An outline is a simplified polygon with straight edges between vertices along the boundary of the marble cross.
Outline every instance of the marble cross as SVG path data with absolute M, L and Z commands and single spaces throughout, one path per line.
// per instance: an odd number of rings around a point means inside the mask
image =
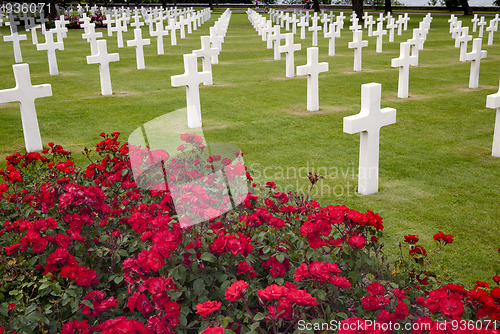
M 217 35 L 216 28 L 214 27 L 210 27 L 209 29 L 211 46 L 217 48 L 219 52 L 220 52 L 222 48 L 221 47 L 224 40 L 225 39 L 221 36 Z M 218 64 L 218 54 L 212 56 L 212 64 Z
M 123 19 L 119 18 L 117 19 L 116 20 L 116 25 L 110 30 L 116 31 L 116 39 L 119 48 L 123 48 L 123 33 L 124 33 L 127 26 L 127 24 Z
M 188 127 L 191 128 L 201 128 L 202 126 L 200 101 L 199 90 L 199 86 L 201 83 L 206 84 L 212 84 L 212 72 L 198 72 L 197 63 L 197 55 L 193 54 L 186 54 L 183 56 L 184 62 L 185 73 L 181 75 L 176 75 L 171 77 L 171 85 L 175 87 L 186 86 L 187 113 Z
M 394 18 L 391 17 L 388 22 L 386 26 L 389 32 L 389 42 L 394 42 L 394 29 L 398 27 L 396 23 L 395 22 Z
M 318 47 L 311 47 L 307 49 L 307 61 L 306 65 L 297 66 L 297 75 L 307 75 L 307 111 L 315 111 L 319 110 L 319 88 L 318 90 L 319 82 L 319 73 L 326 72 L 328 71 L 328 63 L 326 62 L 318 63 Z
M 418 64 L 418 60 L 417 56 L 410 56 L 411 43 L 407 42 L 400 43 L 400 57 L 392 59 L 391 64 L 392 67 L 398 67 L 399 69 L 398 94 L 398 98 L 408 98 L 409 73 L 410 66 L 415 66 Z
M 302 16 L 300 19 L 300 23 L 299 21 L 298 25 L 301 29 L 301 39 L 305 39 L 305 27 L 308 27 L 309 25 L 309 21 L 306 20 L 305 16 Z
M 402 15 L 398 15 L 398 20 L 396 22 L 398 31 L 397 29 L 397 35 L 400 36 L 402 35 L 402 31 L 404 20 Z
M 35 106 L 35 99 L 39 98 L 52 96 L 51 84 L 35 85 L 34 87 L 31 82 L 28 64 L 15 64 L 17 65 L 12 65 L 16 84 L 15 88 L 2 90 L 0 92 L 0 103 L 15 102 L 19 102 L 25 143 L 27 152 L 41 151 L 43 148 L 38 123 Z
M 301 50 L 301 44 L 294 44 L 294 34 L 292 33 L 288 33 L 286 34 L 285 35 L 285 43 L 283 46 L 279 46 L 279 50 L 281 54 L 281 52 L 285 52 L 286 54 L 286 77 L 291 78 L 295 77 L 294 76 L 295 68 L 294 55 L 295 51 L 297 51 Z
M 178 26 L 175 18 L 169 18 L 168 21 L 168 26 L 166 27 L 170 32 L 171 40 L 171 44 L 172 46 L 177 45 L 177 33 L 176 33 Z
M 152 31 L 149 36 L 156 37 L 157 43 L 157 54 L 159 55 L 163 55 L 164 53 L 164 48 L 163 37 L 167 35 L 168 35 L 168 30 L 165 30 L 165 27 L 161 18 L 156 24 L 156 30 Z
M 211 47 L 210 36 L 201 36 L 201 49 L 192 51 L 197 57 L 201 57 L 202 59 L 203 72 L 212 72 L 212 56 L 216 56 L 220 53 L 219 52 L 218 48 L 213 48 Z
M 99 64 L 100 79 L 101 87 L 101 95 L 112 95 L 111 77 L 110 76 L 109 63 L 112 62 L 119 61 L 119 54 L 117 53 L 108 54 L 107 49 L 107 40 L 97 40 L 97 52 L 95 55 L 87 56 L 87 64 Z
M 312 46 L 317 46 L 318 42 L 318 31 L 319 31 L 323 28 L 320 26 L 318 26 L 318 19 L 317 17 L 312 19 L 312 23 L 311 27 L 308 28 L 309 31 L 312 31 Z
M 132 40 L 128 40 L 127 42 L 127 46 L 134 46 L 136 49 L 136 57 L 137 69 L 145 69 L 144 51 L 143 49 L 145 45 L 150 45 L 150 39 L 143 39 L 142 36 L 142 31 L 140 28 L 136 28 L 135 30 L 134 28 L 134 39 Z
M 493 42 L 494 32 L 497 31 L 497 27 L 495 23 L 496 22 L 493 18 L 491 21 L 490 19 L 490 26 L 486 28 L 486 30 L 488 33 L 488 40 L 487 45 L 489 46 L 493 45 Z
M 281 58 L 280 51 L 279 53 L 279 48 L 281 44 L 281 40 L 285 38 L 284 34 L 280 34 L 280 26 L 276 24 L 273 28 L 273 34 L 267 38 L 272 40 L 274 44 L 274 60 L 280 60 Z
M 467 52 L 468 46 L 468 42 L 472 40 L 472 36 L 468 35 L 468 33 L 469 27 L 463 27 L 461 31 L 461 35 L 456 38 L 456 42 L 459 44 L 460 50 L 460 54 L 459 61 L 464 62 L 465 62 L 465 55 Z
M 97 38 L 101 38 L 102 36 L 102 32 L 96 32 L 95 29 L 95 23 L 94 23 L 89 24 L 89 25 L 86 33 L 82 34 L 82 38 L 87 39 L 87 40 L 90 44 L 91 50 L 91 55 L 92 55 L 96 54 L 97 50 Z
M 465 54 L 465 60 L 471 61 L 471 66 L 469 84 L 469 88 L 478 88 L 479 77 L 480 67 L 480 63 L 481 59 L 487 57 L 487 51 L 481 50 L 482 40 L 481 38 L 477 38 L 473 40 L 472 52 Z
M 22 54 L 21 52 L 20 41 L 23 40 L 27 40 L 27 36 L 25 35 L 19 35 L 18 32 L 12 32 L 11 35 L 5 36 L 3 38 L 4 41 L 13 43 L 14 58 L 16 63 L 20 63 L 23 62 Z
M 362 48 L 368 46 L 368 41 L 366 41 L 362 40 L 362 31 L 360 30 L 358 31 L 354 31 L 353 34 L 353 41 L 348 43 L 348 48 L 353 49 L 354 49 L 354 65 L 353 70 L 356 71 L 361 71 L 362 67 Z
M 380 108 L 381 98 L 381 84 L 375 83 L 361 85 L 361 110 L 359 114 L 351 116 L 344 117 L 343 131 L 349 134 L 360 133 L 359 171 L 358 178 L 358 192 L 363 195 L 370 195 L 378 192 L 379 158 L 379 143 L 380 129 L 384 126 L 396 123 L 396 110 L 392 108 Z
M 340 36 L 340 31 L 339 27 L 338 22 L 333 22 L 335 23 L 331 23 L 328 32 L 324 33 L 324 37 L 329 39 L 329 48 L 328 55 L 331 56 L 335 56 L 335 38 L 339 38 Z
M 479 22 L 478 15 L 479 14 L 474 14 L 474 16 L 472 20 L 471 18 L 471 23 L 473 23 L 472 32 L 476 32 L 477 28 L 477 23 Z
M 497 93 L 489 95 L 487 97 L 486 107 L 489 108 L 496 109 L 496 116 L 494 130 L 493 139 L 492 152 L 492 156 L 496 157 L 500 157 L 500 88 Z
M 486 24 L 484 16 L 481 16 L 479 23 L 478 22 L 479 30 L 478 37 L 481 38 L 483 37 L 484 27 L 487 23 Z
M 112 24 L 116 22 L 112 19 L 110 14 L 106 14 L 105 17 L 105 19 L 103 19 L 103 24 L 105 24 L 107 28 L 107 34 L 108 36 L 112 36 Z
M 379 21 L 377 25 L 377 30 L 373 32 L 373 36 L 375 36 L 377 37 L 376 42 L 376 53 L 380 53 L 382 52 L 383 36 L 387 34 L 387 31 L 383 29 L 383 21 Z
M 54 42 L 53 36 L 53 32 L 47 30 L 45 34 L 45 43 L 37 44 L 37 50 L 47 50 L 49 70 L 50 75 L 58 75 L 58 67 L 55 50 L 64 50 L 63 42 Z

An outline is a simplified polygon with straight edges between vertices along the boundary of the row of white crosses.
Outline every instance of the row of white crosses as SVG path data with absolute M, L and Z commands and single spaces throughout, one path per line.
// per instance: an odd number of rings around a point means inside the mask
M 479 25 L 478 38 L 483 38 L 484 30 L 488 31 L 488 40 L 487 45 L 493 45 L 494 33 L 498 30 L 498 26 L 500 19 L 499 14 L 496 14 L 490 21 L 488 26 L 484 29 L 487 24 L 483 15 L 479 19 L 477 14 L 474 14 L 474 17 L 471 21 L 473 25 L 472 27 L 472 31 L 474 34 L 477 30 L 477 28 Z M 459 21 L 457 17 L 452 14 L 448 21 L 450 25 L 450 33 L 452 34 L 452 38 L 458 38 L 460 35 L 462 27 L 462 21 Z
M 474 39 L 469 33 L 469 27 L 462 27 L 462 22 L 457 20 L 453 13 L 448 21 L 450 24 L 450 32 L 455 40 L 455 47 L 460 48 L 460 52 L 459 61 L 463 62 L 467 61 L 471 61 L 471 66 L 469 80 L 469 89 L 478 88 L 479 84 L 480 60 L 487 57 L 487 51 L 481 50 L 482 46 L 482 29 L 485 24 L 480 23 L 484 21 L 484 17 L 481 17 L 483 21 L 478 20 L 477 13 L 472 20 L 473 24 L 473 31 L 476 31 L 476 24 L 480 25 L 479 38 Z M 486 29 L 489 30 L 488 45 L 492 45 L 493 41 L 493 34 L 497 29 L 500 19 L 497 14 L 490 22 L 490 26 Z M 468 42 L 472 40 L 472 48 L 471 52 L 467 52 L 468 46 Z
M 109 54 L 107 50 L 107 44 L 106 40 L 97 40 L 96 52 L 87 57 L 87 64 L 99 64 L 99 69 L 101 88 L 101 95 L 112 95 L 112 87 L 109 67 L 109 63 L 119 61 L 119 54 L 115 53 Z M 127 41 L 127 46 L 134 47 L 136 48 L 136 55 L 137 69 L 144 69 L 145 67 L 144 54 L 143 47 L 150 44 L 150 40 L 142 38 L 142 31 L 139 25 L 134 31 L 134 39 Z M 91 33 L 92 29 L 92 24 L 88 24 Z M 123 20 L 117 19 L 118 23 Z M 85 38 L 85 34 L 82 36 Z
M 221 49 L 211 48 L 206 41 L 211 41 L 202 35 L 202 49 L 198 50 L 194 50 L 192 54 L 187 54 L 183 55 L 185 72 L 181 75 L 176 75 L 171 77 L 171 85 L 175 87 L 186 86 L 187 122 L 189 128 L 202 128 L 201 109 L 199 90 L 199 86 L 202 82 L 205 85 L 212 85 L 212 72 L 208 70 L 206 61 L 213 59 L 212 57 L 217 55 Z M 221 35 L 225 35 L 228 27 L 231 16 L 231 12 L 228 8 L 221 16 L 216 23 L 216 30 L 220 31 Z M 203 68 L 202 73 L 198 71 L 197 57 L 203 57 Z
M 381 127 L 391 124 L 396 123 L 396 110 L 392 108 L 388 108 L 380 109 L 381 97 L 381 85 L 376 83 L 362 85 L 361 108 L 361 112 L 355 116 L 344 117 L 344 132 L 352 134 L 360 132 L 359 174 L 358 175 L 358 193 L 365 195 L 369 195 L 378 192 L 379 146 L 379 135 Z M 318 63 L 318 47 L 312 47 L 307 49 L 307 64 L 302 66 L 297 66 L 297 75 L 307 75 L 307 110 L 314 111 L 319 109 L 318 96 L 318 73 L 329 71 L 327 62 Z M 296 46 L 292 49 L 293 41 L 293 33 L 286 34 L 287 48 L 294 50 L 301 49 Z M 361 31 L 356 31 L 355 33 L 358 37 Z M 293 50 L 286 53 L 293 54 Z

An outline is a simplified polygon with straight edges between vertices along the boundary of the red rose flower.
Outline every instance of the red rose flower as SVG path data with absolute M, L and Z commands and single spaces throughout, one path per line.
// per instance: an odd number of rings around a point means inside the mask
M 273 284 L 266 287 L 267 288 L 257 290 L 257 293 L 260 299 L 264 301 L 275 299 L 279 299 L 287 294 L 287 288 L 283 286 L 279 286 L 275 284 Z
M 224 334 L 225 332 L 223 328 L 221 327 L 208 327 L 201 333 L 204 334 Z
M 305 278 L 308 277 L 310 277 L 310 275 L 307 264 L 306 263 L 302 263 L 295 271 L 294 276 L 295 281 L 299 282 Z
M 416 244 L 419 240 L 419 237 L 414 235 L 406 235 L 408 236 L 404 236 L 404 242 L 405 242 L 412 245 Z
M 443 232 L 439 231 L 438 233 L 433 236 L 433 239 L 439 242 L 441 240 L 447 244 L 453 242 L 453 236 L 451 235 L 445 235 Z
M 366 310 L 374 310 L 372 311 L 380 310 L 385 308 L 388 303 L 389 305 L 390 298 L 386 296 L 379 296 L 381 297 L 369 295 L 365 296 L 362 300 L 363 308 Z
M 334 285 L 341 288 L 347 288 L 347 289 L 351 288 L 351 284 L 347 278 L 348 277 L 336 276 L 332 276 L 334 277 L 330 277 L 329 282 Z
M 397 319 L 402 321 L 403 320 L 409 315 L 408 307 L 406 303 L 405 304 L 402 300 L 398 300 L 398 303 L 396 308 L 395 313 Z
M 377 282 L 374 282 L 368 285 L 366 290 L 369 294 L 377 296 L 380 296 L 385 294 L 385 287 L 381 284 Z
M 211 313 L 219 309 L 222 305 L 222 303 L 220 302 L 214 301 L 210 301 L 210 300 L 202 304 L 200 304 L 200 303 L 196 305 L 197 314 L 199 314 L 204 317 L 206 317 Z
M 14 253 L 18 250 L 20 249 L 20 243 L 16 243 L 11 246 L 7 247 L 5 247 L 5 251 L 6 255 L 10 255 Z
M 311 296 L 306 290 L 300 290 L 296 289 L 298 290 L 290 290 L 287 297 L 288 301 L 300 305 L 317 305 L 316 298 Z
M 363 249 L 365 245 L 365 239 L 363 236 L 355 235 L 351 235 L 348 241 L 348 244 L 353 247 L 360 249 Z
M 500 276 L 498 275 L 494 275 L 496 276 L 493 276 L 492 280 L 493 278 L 493 280 L 496 284 L 500 284 Z
M 410 250 L 409 252 L 410 256 L 411 256 L 418 259 L 419 258 L 426 257 L 426 250 L 421 246 L 420 245 L 416 245 L 415 248 Z
M 234 282 L 231 286 L 227 287 L 225 294 L 225 299 L 226 299 L 230 302 L 240 300 L 242 292 L 250 285 L 243 280 L 239 280 Z

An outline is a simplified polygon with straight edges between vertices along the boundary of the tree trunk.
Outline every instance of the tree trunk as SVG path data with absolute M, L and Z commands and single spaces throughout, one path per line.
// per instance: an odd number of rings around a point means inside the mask
M 358 19 L 361 21 L 363 20 L 363 0 L 352 0 L 353 11 L 356 13 Z
M 162 8 L 165 9 L 167 8 L 167 5 L 166 0 L 161 0 L 162 4 Z
M 392 7 L 391 0 L 385 0 L 385 13 L 392 13 Z
M 469 0 L 460 0 L 461 5 L 464 13 L 464 15 L 471 15 L 473 14 L 472 11 L 469 6 L 468 1 Z
M 319 0 L 313 0 L 313 8 L 314 12 L 320 12 L 320 9 Z
M 212 11 L 213 9 L 213 0 L 209 0 L 209 7 Z

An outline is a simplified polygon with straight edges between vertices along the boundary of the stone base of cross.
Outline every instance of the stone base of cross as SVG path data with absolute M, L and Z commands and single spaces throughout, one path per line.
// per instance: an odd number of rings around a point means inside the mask
M 396 110 L 392 108 L 388 108 L 380 109 L 381 95 L 381 84 L 375 83 L 361 85 L 361 110 L 359 114 L 347 117 L 344 117 L 344 122 L 343 131 L 350 134 L 360 133 L 359 173 L 358 176 L 358 192 L 363 195 L 370 195 L 378 192 L 379 156 L 379 135 L 381 127 L 387 125 L 396 123 Z

